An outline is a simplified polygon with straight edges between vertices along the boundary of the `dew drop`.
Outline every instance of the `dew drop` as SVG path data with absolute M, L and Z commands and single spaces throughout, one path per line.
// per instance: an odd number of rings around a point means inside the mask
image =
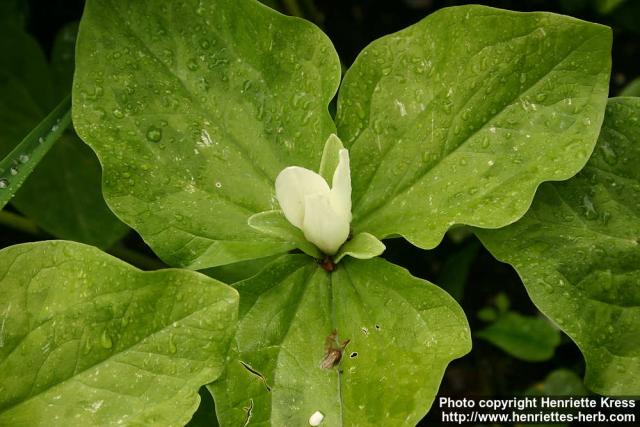
M 106 330 L 104 330 L 101 337 L 100 342 L 102 347 L 106 349 L 110 349 L 112 347 L 113 343 L 111 338 L 108 334 Z
M 147 131 L 146 136 L 147 140 L 151 142 L 157 143 L 157 142 L 161 141 L 162 137 L 162 130 L 159 128 L 155 126 L 150 126 Z
M 173 340 L 173 336 L 172 333 L 169 337 L 169 351 L 171 354 L 175 354 L 177 351 L 177 347 Z
M 0 189 L 3 189 L 8 187 L 9 185 L 9 181 L 7 179 L 3 178 L 1 178 L 0 181 Z
M 19 163 L 23 163 L 23 164 L 29 161 L 29 156 L 24 154 L 21 154 L 18 159 L 21 162 Z
M 117 108 L 112 111 L 114 117 L 118 119 L 120 119 L 124 117 L 124 113 L 121 110 Z
M 10 169 L 10 173 L 13 177 L 14 176 L 18 174 L 18 170 L 16 168 L 12 167 Z

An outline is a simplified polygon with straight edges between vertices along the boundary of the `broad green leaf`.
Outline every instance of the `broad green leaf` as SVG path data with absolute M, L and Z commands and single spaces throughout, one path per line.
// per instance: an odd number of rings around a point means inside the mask
M 57 237 L 79 241 L 107 248 L 124 235 L 127 229 L 106 206 L 101 193 L 101 171 L 96 156 L 69 130 L 53 146 L 41 162 L 37 163 L 28 152 L 31 161 L 28 165 L 37 167 L 12 200 L 12 204 L 46 231 Z M 52 55 L 51 72 L 42 52 L 35 41 L 20 29 L 3 28 L 0 40 L 0 48 L 4 54 L 0 59 L 0 157 L 6 156 L 56 105 L 58 99 L 69 94 L 71 74 L 73 70 L 73 41 L 69 40 L 73 27 L 67 25 L 56 39 Z M 18 161 L 11 166 L 17 174 L 25 167 Z
M 495 322 L 475 334 L 477 336 L 495 345 L 516 358 L 532 362 L 545 361 L 553 357 L 556 348 L 560 343 L 560 333 L 545 318 L 530 316 L 525 316 L 515 312 L 507 312 L 497 318 Z
M 198 388 L 217 378 L 222 369 L 236 320 L 238 297 L 233 289 L 195 272 L 172 270 L 142 272 L 89 246 L 63 241 L 52 241 L 14 246 L 0 251 L 0 378 L 0 425 L 23 426 L 156 425 L 174 426 L 183 425 L 190 419 L 199 402 Z
M 340 262 L 343 257 L 348 256 L 360 259 L 369 259 L 381 255 L 385 249 L 385 245 L 369 233 L 361 233 L 356 235 L 345 243 L 340 249 L 334 258 L 334 262 L 336 263 Z
M 298 248 L 307 254 L 315 258 L 322 258 L 322 254 L 317 247 L 306 239 L 302 231 L 290 223 L 285 217 L 282 211 L 278 210 L 272 210 L 254 214 L 247 220 L 250 227 L 264 234 L 289 243 L 293 246 Z
M 482 6 L 463 6 L 439 10 L 413 26 L 375 41 L 364 49 L 346 75 L 339 95 L 337 119 L 339 136 L 350 151 L 352 161 L 354 233 L 366 231 L 380 238 L 400 234 L 419 247 L 434 248 L 449 227 L 456 223 L 491 228 L 504 226 L 520 218 L 528 208 L 538 185 L 543 181 L 568 179 L 583 167 L 595 144 L 605 110 L 610 66 L 611 30 L 606 27 L 555 14 L 511 12 Z
M 640 395 L 640 171 L 637 166 L 640 161 L 640 98 L 613 98 L 609 103 L 605 120 L 597 146 L 588 164 L 577 176 L 564 183 L 548 183 L 541 186 L 531 209 L 523 219 L 508 227 L 498 230 L 476 230 L 485 245 L 497 258 L 514 266 L 522 279 L 534 303 L 577 343 L 586 360 L 586 386 L 597 393 L 616 395 Z
M 292 247 L 252 229 L 246 222 L 253 214 L 277 208 L 274 192 L 274 179 L 284 167 L 295 165 L 317 170 L 325 140 L 336 129 L 326 108 L 339 84 L 340 66 L 335 50 L 325 35 L 308 22 L 280 14 L 253 0 L 167 1 L 88 0 L 80 29 L 74 90 L 74 123 L 81 137 L 96 151 L 104 169 L 104 191 L 108 202 L 119 217 L 136 229 L 166 263 L 198 269 L 280 253 Z
M 222 425 L 308 425 L 308 419 L 316 410 L 325 414 L 323 425 L 415 425 L 428 410 L 437 391 L 446 365 L 452 360 L 468 352 L 470 347 L 469 329 L 463 312 L 453 299 L 439 288 L 425 281 L 412 277 L 403 269 L 378 258 L 365 261 L 345 258 L 332 273 L 327 273 L 305 255 L 285 255 L 252 278 L 234 285 L 241 295 L 240 320 L 231 357 L 224 375 L 210 387 L 214 395 L 218 417 Z M 322 368 L 321 363 L 327 363 L 325 343 L 335 329 L 338 341 L 351 340 L 344 349 L 342 360 L 336 367 Z

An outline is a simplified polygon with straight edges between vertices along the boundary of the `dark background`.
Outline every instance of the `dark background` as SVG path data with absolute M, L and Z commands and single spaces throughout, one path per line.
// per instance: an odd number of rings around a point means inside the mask
M 363 48 L 374 39 L 406 27 L 442 7 L 470 3 L 462 1 L 411 0 L 264 0 L 285 13 L 301 15 L 319 25 L 333 41 L 344 65 L 348 67 Z M 448 270 L 447 260 L 463 251 L 474 254 L 460 302 L 470 322 L 472 333 L 486 326 L 476 315 L 481 308 L 492 305 L 498 292 L 504 292 L 508 297 L 512 309 L 521 313 L 534 315 L 538 312 L 529 299 L 521 282 L 511 267 L 498 262 L 481 246 L 472 234 L 456 242 L 448 236 L 435 251 L 417 250 L 401 238 L 387 242 L 386 258 L 409 269 L 413 275 L 435 282 Z M 582 376 L 584 372 L 584 361 L 578 349 L 565 335 L 551 361 L 531 363 L 518 360 L 485 341 L 474 339 L 473 352 L 453 362 L 447 370 L 439 393 L 451 396 L 512 396 L 540 383 L 550 371 L 560 368 L 567 368 Z M 507 9 L 521 11 L 552 11 L 611 26 L 614 32 L 611 96 L 616 96 L 624 86 L 640 74 L 638 57 L 640 53 L 640 1 L 628 0 L 608 14 L 599 9 L 603 2 L 593 0 L 497 0 L 473 2 Z M 80 19 L 84 2 L 80 0 L 32 0 L 26 2 L 26 28 L 40 41 L 46 52 L 50 50 L 55 34 L 64 24 Z M 16 243 L 49 238 L 42 233 L 34 235 L 12 230 L 0 225 L 0 248 Z M 129 248 L 154 256 L 133 232 L 124 242 Z M 435 401 L 432 410 L 421 424 L 430 424 L 439 419 L 439 410 Z

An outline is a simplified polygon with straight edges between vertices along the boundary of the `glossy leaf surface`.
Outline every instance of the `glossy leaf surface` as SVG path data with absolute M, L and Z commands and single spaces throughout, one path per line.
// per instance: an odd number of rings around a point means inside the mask
M 194 272 L 174 270 L 142 272 L 91 247 L 65 241 L 53 241 L 13 246 L 0 252 L 0 425 L 22 426 L 155 425 L 177 426 L 186 424 L 197 407 L 199 387 L 217 378 L 222 370 L 237 316 L 238 293 L 227 286 Z
M 97 153 L 105 170 L 104 190 L 109 204 L 122 219 L 136 229 L 163 260 L 171 265 L 200 269 L 270 255 L 292 248 L 249 227 L 246 220 L 253 214 L 278 208 L 274 195 L 274 179 L 287 166 L 295 165 L 317 170 L 326 138 L 336 130 L 326 107 L 337 89 L 340 73 L 339 60 L 328 38 L 311 23 L 282 15 L 254 1 L 219 0 L 210 2 L 191 0 L 181 2 L 109 0 L 88 1 L 80 30 L 74 92 L 74 122 L 81 136 Z
M 282 425 L 306 425 L 310 416 L 316 411 L 323 412 L 325 425 L 414 425 L 427 412 L 436 393 L 446 364 L 469 351 L 470 341 L 468 326 L 464 314 L 452 298 L 434 285 L 412 277 L 403 269 L 380 259 L 358 260 L 346 257 L 330 275 L 304 255 L 286 255 L 277 260 L 256 276 L 235 285 L 241 295 L 240 324 L 226 374 L 210 387 L 216 400 L 216 408 L 221 425 L 261 424 Z M 342 354 L 341 362 L 335 359 L 339 349 Z
M 380 238 L 400 234 L 419 247 L 434 248 L 449 227 L 457 223 L 493 228 L 507 225 L 522 216 L 530 205 L 536 188 L 542 181 L 567 179 L 579 171 L 586 162 L 597 139 L 606 103 L 610 65 L 611 31 L 606 27 L 550 13 L 520 13 L 479 6 L 464 6 L 439 10 L 413 26 L 375 41 L 362 51 L 346 75 L 340 91 L 337 116 L 338 134 L 352 155 L 354 232 L 369 232 Z
M 609 101 L 603 129 L 593 156 L 585 168 L 575 177 L 565 183 L 549 183 L 541 186 L 531 209 L 523 219 L 508 227 L 498 230 L 476 230 L 485 245 L 497 258 L 514 266 L 521 277 L 534 303 L 577 343 L 584 355 L 587 367 L 585 383 L 594 392 L 611 395 L 640 395 L 640 173 L 637 166 L 640 161 L 640 98 L 615 98 Z

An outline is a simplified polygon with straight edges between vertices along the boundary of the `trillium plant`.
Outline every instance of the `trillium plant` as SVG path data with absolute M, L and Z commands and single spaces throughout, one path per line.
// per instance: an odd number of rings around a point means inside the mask
M 414 25 L 368 44 L 345 73 L 329 38 L 311 22 L 281 14 L 254 0 L 87 0 L 75 47 L 75 65 L 62 62 L 73 53 L 75 36 L 58 39 L 49 65 L 40 52 L 31 63 L 15 59 L 35 48 L 26 35 L 16 35 L 18 54 L 1 60 L 8 76 L 25 81 L 21 89 L 43 95 L 36 108 L 49 116 L 38 126 L 18 129 L 17 119 L 9 120 L 1 137 L 0 197 L 39 221 L 48 232 L 63 239 L 15 245 L 0 251 L 0 426 L 138 425 L 173 426 L 188 424 L 200 402 L 199 390 L 212 396 L 219 425 L 330 426 L 416 425 L 429 411 L 448 363 L 472 351 L 468 315 L 445 290 L 382 258 L 386 241 L 402 238 L 424 251 L 437 247 L 449 230 L 466 226 L 497 259 L 514 266 L 535 306 L 578 345 L 586 361 L 585 386 L 602 395 L 640 395 L 640 241 L 640 100 L 630 97 L 608 98 L 612 35 L 608 27 L 550 13 L 520 13 L 480 6 L 442 8 Z M 169 268 L 144 272 L 102 251 L 127 232 L 123 223 L 134 229 Z M 74 157 L 69 183 L 47 178 L 61 161 Z M 69 203 L 46 201 L 46 186 L 69 188 Z M 71 105 L 51 91 L 53 80 L 69 90 L 73 73 Z M 223 267 L 243 272 L 233 280 L 212 273 Z M 54 70 L 45 80 L 29 76 L 37 68 Z M 77 213 L 67 213 L 78 198 Z

